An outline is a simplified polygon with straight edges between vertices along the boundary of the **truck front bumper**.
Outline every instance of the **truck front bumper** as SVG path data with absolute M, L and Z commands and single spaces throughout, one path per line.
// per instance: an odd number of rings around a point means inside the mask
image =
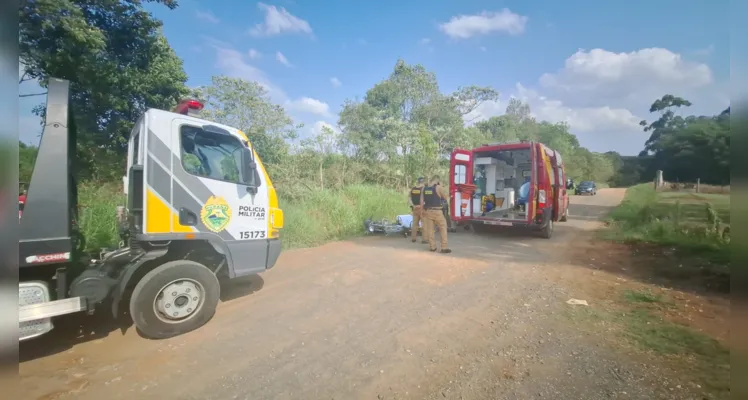
M 268 250 L 268 255 L 267 260 L 266 269 L 270 269 L 274 267 L 278 259 L 282 249 L 282 243 L 280 237 L 275 239 L 269 239 L 268 242 L 269 245 Z

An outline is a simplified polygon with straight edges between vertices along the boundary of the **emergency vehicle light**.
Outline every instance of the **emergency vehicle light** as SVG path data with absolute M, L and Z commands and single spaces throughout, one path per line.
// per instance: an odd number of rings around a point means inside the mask
M 203 103 L 196 100 L 182 100 L 172 111 L 180 114 L 189 115 L 190 110 L 196 112 L 202 110 L 204 107 Z

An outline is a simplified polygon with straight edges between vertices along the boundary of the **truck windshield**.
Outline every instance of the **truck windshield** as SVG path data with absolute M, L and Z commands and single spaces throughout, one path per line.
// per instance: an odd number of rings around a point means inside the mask
M 181 127 L 182 153 L 182 163 L 186 171 L 192 174 L 208 178 L 232 182 L 241 183 L 241 157 L 242 143 L 237 139 L 228 135 L 209 132 L 197 127 L 185 125 Z

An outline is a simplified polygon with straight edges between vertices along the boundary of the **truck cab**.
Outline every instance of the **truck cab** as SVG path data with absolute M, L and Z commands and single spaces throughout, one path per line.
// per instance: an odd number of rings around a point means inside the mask
M 526 228 L 540 232 L 541 236 L 549 239 L 552 235 L 554 222 L 567 220 L 568 210 L 568 194 L 564 183 L 566 179 L 562 157 L 559 153 L 538 142 L 520 141 L 521 142 L 487 144 L 471 150 L 455 149 L 451 155 L 450 168 L 450 193 L 452 208 L 450 215 L 456 224 L 474 228 L 479 230 L 487 225 Z
M 206 323 L 215 313 L 220 294 L 219 277 L 232 278 L 259 273 L 274 266 L 281 251 L 280 232 L 283 226 L 283 216 L 273 184 L 248 137 L 238 129 L 196 117 L 193 113 L 203 108 L 197 100 L 182 101 L 172 111 L 149 109 L 135 122 L 128 142 L 126 171 L 123 180 L 123 205 L 112 211 L 112 218 L 116 219 L 121 239 L 118 248 L 104 251 L 94 260 L 83 253 L 84 238 L 77 224 L 77 188 L 72 166 L 75 161 L 75 124 L 69 104 L 69 82 L 50 78 L 45 128 L 20 219 L 19 325 L 21 341 L 48 333 L 53 327 L 52 318 L 83 311 L 92 313 L 108 306 L 115 316 L 123 309 L 128 311 L 138 329 L 147 337 L 164 338 L 194 330 Z

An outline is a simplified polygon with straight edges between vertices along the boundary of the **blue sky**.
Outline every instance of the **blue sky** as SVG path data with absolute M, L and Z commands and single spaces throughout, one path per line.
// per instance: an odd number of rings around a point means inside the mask
M 498 102 L 485 104 L 469 117 L 479 119 L 502 114 L 511 95 L 527 102 L 538 119 L 568 122 L 582 144 L 594 151 L 614 150 L 631 155 L 638 153 L 647 137 L 636 124 L 646 117 L 649 105 L 658 97 L 668 93 L 684 96 L 694 103 L 691 113 L 716 114 L 729 104 L 729 2 L 686 2 L 673 0 L 609 2 L 583 0 L 471 1 L 382 0 L 377 2 L 279 0 L 262 3 L 243 1 L 202 2 L 183 0 L 175 11 L 154 4 L 146 7 L 164 22 L 164 33 L 184 64 L 191 87 L 209 83 L 212 75 L 226 74 L 259 81 L 267 86 L 274 101 L 283 104 L 294 119 L 305 124 L 300 134 L 311 135 L 324 124 L 336 125 L 338 112 L 345 99 L 360 97 L 376 83 L 387 77 L 399 57 L 412 64 L 420 63 L 436 74 L 444 93 L 466 85 L 492 86 L 502 94 Z M 40 98 L 22 99 L 21 126 L 33 126 L 28 111 Z M 28 129 L 20 138 L 28 142 L 37 134 Z M 34 90 L 24 86 L 22 93 Z

